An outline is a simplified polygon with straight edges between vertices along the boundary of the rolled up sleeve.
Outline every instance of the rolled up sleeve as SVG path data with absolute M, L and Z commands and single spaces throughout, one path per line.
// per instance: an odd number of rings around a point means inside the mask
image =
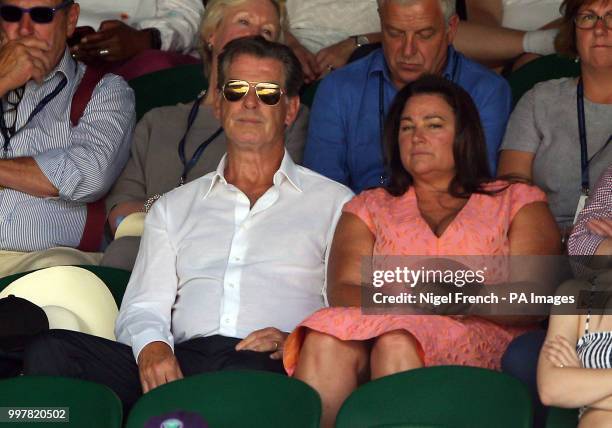
M 193 50 L 198 39 L 198 31 L 202 15 L 204 8 L 201 0 L 159 0 L 157 3 L 157 12 L 154 18 L 144 20 L 134 23 L 135 27 L 139 29 L 151 28 L 155 28 L 160 31 L 161 39 L 161 50 L 188 53 Z
M 123 168 L 128 158 L 131 138 L 135 123 L 135 105 L 133 92 L 122 78 L 114 75 L 106 75 L 98 84 L 77 126 L 71 129 L 71 142 L 67 147 L 51 149 L 35 155 L 34 159 L 45 176 L 58 190 L 60 200 L 87 202 L 96 201 L 108 191 Z

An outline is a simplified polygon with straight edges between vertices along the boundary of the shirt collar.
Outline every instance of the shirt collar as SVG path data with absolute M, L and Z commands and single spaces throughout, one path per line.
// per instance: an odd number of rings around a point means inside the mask
M 48 82 L 58 73 L 62 73 L 66 77 L 68 81 L 72 81 L 76 75 L 77 66 L 75 61 L 72 57 L 68 48 L 66 48 L 63 55 L 60 60 L 56 67 L 44 78 L 44 82 Z
M 384 56 L 383 49 L 380 48 L 374 52 L 371 64 L 369 70 L 369 74 L 382 72 L 384 77 L 387 81 L 392 82 L 390 72 Z M 456 51 L 452 45 L 449 45 L 447 49 L 447 54 L 446 65 L 444 68 L 442 75 L 449 80 L 453 80 L 456 68 L 458 65 L 459 57 Z
M 280 166 L 273 177 L 273 185 L 276 187 L 280 187 L 285 180 L 299 192 L 302 192 L 301 185 L 301 181 L 298 174 L 298 168 L 286 150 Z M 223 156 L 216 169 L 212 174 L 210 183 L 203 197 L 206 199 L 209 195 L 217 183 L 221 183 L 227 186 L 227 182 L 224 176 L 224 172 L 227 161 L 227 153 L 223 155 Z
M 456 70 L 459 65 L 459 61 L 460 59 L 458 54 L 452 45 L 448 45 L 447 54 L 446 65 L 442 73 L 443 77 L 449 80 L 454 82 L 456 78 Z

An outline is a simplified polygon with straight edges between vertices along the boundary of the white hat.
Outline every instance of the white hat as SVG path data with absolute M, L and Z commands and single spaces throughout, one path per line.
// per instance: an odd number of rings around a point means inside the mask
M 0 298 L 6 297 L 11 294 L 25 299 L 43 308 L 49 320 L 50 328 L 63 328 L 90 334 L 115 341 L 114 330 L 115 321 L 118 314 L 118 309 L 114 299 L 104 282 L 91 272 L 85 269 L 73 266 L 58 266 L 39 270 L 20 277 L 0 292 Z
M 130 214 L 124 219 L 120 223 L 115 233 L 114 239 L 118 239 L 125 236 L 134 236 L 138 237 L 142 236 L 144 229 L 144 225 L 145 221 L 146 213 L 142 212 L 136 212 Z

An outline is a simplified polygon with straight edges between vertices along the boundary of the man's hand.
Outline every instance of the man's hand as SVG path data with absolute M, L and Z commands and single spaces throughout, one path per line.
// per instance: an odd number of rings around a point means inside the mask
M 356 48 L 353 38 L 349 38 L 320 50 L 316 55 L 317 69 L 318 74 L 322 76 L 333 70 L 341 67 L 346 64 L 351 55 Z
M 152 47 L 151 35 L 148 31 L 138 30 L 118 20 L 109 20 L 101 23 L 99 31 L 93 34 L 88 35 L 82 38 L 80 43 L 70 49 L 75 58 L 86 63 L 101 60 L 110 62 L 124 60 L 131 58 L 143 51 Z
M 605 238 L 612 238 L 612 218 L 601 218 L 597 219 L 591 219 L 586 225 L 589 230 L 594 233 Z
M 152 389 L 169 382 L 184 378 L 177 360 L 173 353 L 171 348 L 165 342 L 152 342 L 145 346 L 141 351 L 138 357 L 139 374 L 143 393 L 146 393 Z
M 13 89 L 20 87 L 30 80 L 34 80 L 40 84 L 44 78 L 51 70 L 53 66 L 48 55 L 49 45 L 44 41 L 35 38 L 31 36 L 29 36 L 5 42 L 0 49 L 0 87 L 2 91 L 1 95 Z
M 270 327 L 255 331 L 250 334 L 235 346 L 236 351 L 249 350 L 259 352 L 271 352 L 270 358 L 277 360 L 282 359 L 283 353 L 284 343 L 289 333 L 285 333 L 273 327 Z

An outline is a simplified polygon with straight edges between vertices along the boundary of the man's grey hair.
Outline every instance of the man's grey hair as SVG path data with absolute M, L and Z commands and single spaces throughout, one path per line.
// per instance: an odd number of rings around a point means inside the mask
M 456 4 L 455 0 L 438 0 L 446 23 L 448 24 L 449 19 L 456 14 L 456 8 L 455 4 Z M 405 4 L 411 4 L 416 3 L 424 0 L 377 0 L 379 9 L 380 11 L 386 2 L 391 1 L 404 5 Z

